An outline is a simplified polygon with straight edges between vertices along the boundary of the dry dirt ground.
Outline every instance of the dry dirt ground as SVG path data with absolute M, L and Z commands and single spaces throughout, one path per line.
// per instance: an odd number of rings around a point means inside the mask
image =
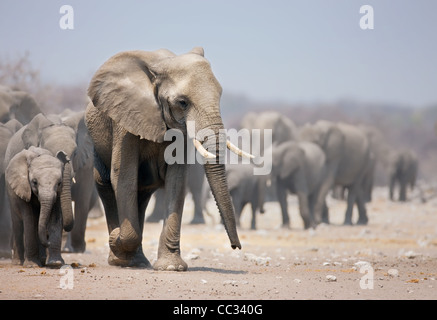
M 280 213 L 278 204 L 271 202 L 266 204 L 266 213 L 257 217 L 258 231 L 249 230 L 249 207 L 245 208 L 239 233 L 243 248 L 236 251 L 232 250 L 224 230 L 220 224 L 214 203 L 208 203 L 210 214 L 205 225 L 188 225 L 193 211 L 191 200 L 187 199 L 181 239 L 182 256 L 190 267 L 187 272 L 159 272 L 150 270 L 114 267 L 108 265 L 106 261 L 108 251 L 106 226 L 104 217 L 89 220 L 86 236 L 88 250 L 82 254 L 63 254 L 68 269 L 26 268 L 11 265 L 11 260 L 0 260 L 0 300 L 15 299 L 45 300 L 56 299 L 149 299 L 172 300 L 240 300 L 339 299 L 343 300 L 360 299 L 421 299 L 437 300 L 437 200 L 422 203 L 417 199 L 407 203 L 391 202 L 387 200 L 387 189 L 379 188 L 374 191 L 374 199 L 368 206 L 369 224 L 365 226 L 343 226 L 345 202 L 328 198 L 331 215 L 331 225 L 322 224 L 314 230 L 303 230 L 301 220 L 296 209 L 295 197 L 289 196 L 289 205 L 293 228 L 286 230 L 280 227 Z M 161 223 L 145 225 L 143 244 L 144 252 L 151 262 L 155 260 Z

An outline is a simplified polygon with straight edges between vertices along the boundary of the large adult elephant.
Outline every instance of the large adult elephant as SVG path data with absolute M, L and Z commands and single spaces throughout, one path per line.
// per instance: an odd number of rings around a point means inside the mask
M 305 142 L 289 141 L 273 147 L 272 157 L 273 161 L 272 170 L 272 176 L 276 182 L 276 187 L 277 197 L 281 207 L 283 227 L 290 227 L 290 221 L 288 212 L 287 197 L 287 193 L 290 192 L 296 195 L 298 200 L 299 211 L 303 221 L 305 229 L 316 226 L 314 219 L 314 208 L 319 207 L 323 208 L 325 216 L 327 213 L 327 209 L 324 196 L 319 194 L 322 184 L 325 180 L 327 173 L 327 166 L 325 154 L 318 144 L 310 142 Z
M 364 132 L 358 128 L 348 124 L 325 121 L 319 121 L 314 124 L 308 124 L 302 127 L 300 131 L 300 139 L 304 141 L 310 141 L 319 145 L 325 153 L 327 170 L 326 178 L 322 184 L 319 195 L 321 197 L 326 197 L 327 193 L 336 185 L 342 186 L 348 189 L 347 209 L 345 216 L 344 224 L 352 224 L 352 213 L 354 204 L 357 204 L 359 215 L 358 224 L 367 224 L 368 220 L 365 204 L 365 194 L 364 177 L 369 171 L 368 165 L 372 163 L 369 142 Z M 318 202 L 314 208 L 314 212 L 316 223 L 321 222 L 323 210 L 322 202 Z
M 212 72 L 210 64 L 204 57 L 202 48 L 194 48 L 190 53 L 178 55 L 164 49 L 151 52 L 143 51 L 132 51 L 119 53 L 109 59 L 97 70 L 88 88 L 88 94 L 91 100 L 86 109 L 86 123 L 95 147 L 95 178 L 98 190 L 104 206 L 108 226 L 110 251 L 108 261 L 109 265 L 152 267 L 143 252 L 141 245 L 145 210 L 152 194 L 160 187 L 165 187 L 167 210 L 159 243 L 157 260 L 152 268 L 159 270 L 187 271 L 187 264 L 180 256 L 180 233 L 186 181 L 186 161 L 167 163 L 166 148 L 174 143 L 185 143 L 195 143 L 199 153 L 207 158 L 204 165 L 205 173 L 233 248 L 241 248 L 236 227 L 234 212 L 228 189 L 225 172 L 225 165 L 219 161 L 224 159 L 226 135 L 220 113 L 220 98 L 222 89 Z M 187 121 L 195 121 L 194 141 L 187 141 Z M 178 129 L 179 137 L 173 142 L 165 140 L 165 133 L 170 129 Z M 205 137 L 202 145 L 200 135 Z
M 389 170 L 389 194 L 390 200 L 394 200 L 394 193 L 396 184 L 399 184 L 399 194 L 398 201 L 407 201 L 407 192 L 408 186 L 412 189 L 414 188 L 417 177 L 418 171 L 418 159 L 416 154 L 412 150 L 408 149 L 401 149 L 396 151 L 392 150 L 389 154 L 388 158 Z
M 6 166 L 4 163 L 4 159 L 6 152 L 7 146 L 14 133 L 20 129 L 21 129 L 22 125 L 20 122 L 15 119 L 13 119 L 4 124 L 0 122 L 0 257 L 4 257 L 9 258 L 11 255 L 11 245 L 10 241 L 12 236 L 11 233 L 11 219 L 8 200 L 6 196 L 5 174 Z
M 24 125 L 28 123 L 39 113 L 42 113 L 37 103 L 33 97 L 29 93 L 22 91 L 18 90 L 14 90 L 8 87 L 0 86 L 0 122 L 6 123 L 8 120 L 15 119 Z

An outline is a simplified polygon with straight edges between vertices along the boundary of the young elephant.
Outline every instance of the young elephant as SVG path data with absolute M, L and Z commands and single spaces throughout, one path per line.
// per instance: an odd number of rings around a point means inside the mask
M 228 185 L 235 211 L 237 227 L 238 226 L 242 211 L 246 204 L 250 203 L 252 211 L 251 229 L 256 230 L 256 213 L 259 208 L 260 213 L 264 213 L 264 210 L 263 206 L 266 188 L 265 187 L 267 180 L 271 177 L 268 175 L 254 175 L 253 168 L 255 167 L 251 164 L 234 164 L 226 166 L 226 174 L 228 182 Z
M 316 204 L 320 203 L 324 211 L 323 216 L 327 215 L 327 209 L 324 196 L 319 191 L 323 180 L 326 174 L 325 154 L 319 146 L 310 142 L 301 142 L 289 141 L 273 147 L 272 156 L 273 163 L 272 170 L 272 180 L 276 180 L 276 188 L 278 200 L 281 207 L 283 222 L 283 227 L 289 227 L 289 218 L 287 204 L 287 190 L 297 195 L 300 214 L 303 220 L 305 229 L 315 227 L 314 210 Z
M 64 152 L 58 152 L 55 158 L 50 152 L 41 148 L 32 147 L 27 150 L 23 150 L 10 159 L 5 174 L 7 189 L 11 210 L 13 234 L 13 264 L 22 264 L 26 267 L 41 266 L 59 267 L 64 264 L 61 254 L 62 229 L 61 198 L 62 181 L 64 166 L 69 160 Z M 48 258 L 46 252 L 48 250 Z

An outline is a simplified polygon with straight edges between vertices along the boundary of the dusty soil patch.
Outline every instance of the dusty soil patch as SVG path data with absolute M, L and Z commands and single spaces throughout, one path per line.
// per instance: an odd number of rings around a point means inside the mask
M 289 197 L 292 222 L 292 230 L 280 229 L 280 214 L 278 203 L 266 203 L 266 214 L 258 216 L 257 224 L 263 229 L 255 231 L 249 230 L 249 207 L 242 215 L 242 225 L 239 231 L 243 249 L 239 251 L 232 250 L 223 228 L 217 223 L 219 219 L 213 203 L 208 204 L 211 212 L 207 219 L 207 225 L 188 225 L 193 210 L 191 200 L 187 199 L 181 242 L 182 255 L 189 265 L 189 270 L 183 273 L 112 267 L 106 263 L 108 248 L 105 218 L 90 219 L 86 235 L 87 251 L 83 254 L 62 254 L 67 264 L 73 267 L 70 289 L 61 289 L 60 284 L 69 285 L 66 276 L 60 269 L 36 268 L 28 269 L 11 265 L 10 260 L 0 260 L 0 299 L 157 299 L 172 300 L 241 299 L 245 300 L 300 299 L 437 299 L 437 201 L 400 203 L 391 202 L 386 199 L 386 189 L 376 189 L 373 202 L 368 204 L 369 222 L 368 226 L 343 226 L 345 202 L 329 199 L 331 225 L 321 225 L 315 230 L 303 230 L 294 197 Z M 155 259 L 161 224 L 146 224 L 142 248 L 151 262 Z

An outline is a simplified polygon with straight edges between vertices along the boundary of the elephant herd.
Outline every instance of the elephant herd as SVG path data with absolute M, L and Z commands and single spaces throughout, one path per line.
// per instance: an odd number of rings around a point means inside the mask
M 367 224 L 366 203 L 370 199 L 375 165 L 383 153 L 386 164 L 390 163 L 390 195 L 392 199 L 395 182 L 400 184 L 400 200 L 406 200 L 406 185 L 413 184 L 417 174 L 417 159 L 412 152 L 396 153 L 381 149 L 374 128 L 361 128 L 347 124 L 322 121 L 297 127 L 292 120 L 277 112 L 249 113 L 241 120 L 241 127 L 248 129 L 272 129 L 272 143 L 258 150 L 271 150 L 271 174 L 254 176 L 251 164 L 226 165 L 217 159 L 225 159 L 226 148 L 240 156 L 252 158 L 262 155 L 244 152 L 227 140 L 220 111 L 221 86 L 214 75 L 202 48 L 196 47 L 188 53 L 177 55 L 167 50 L 121 52 L 108 59 L 94 74 L 88 88 L 89 103 L 83 112 L 64 111 L 60 114 L 44 114 L 26 93 L 0 86 L 0 170 L 0 256 L 11 256 L 15 265 L 60 267 L 64 262 L 60 252 L 84 252 L 86 223 L 90 210 L 99 210 L 100 199 L 104 209 L 109 235 L 109 265 L 181 271 L 188 270 L 180 252 L 180 233 L 186 189 L 192 193 L 195 206 L 194 223 L 204 223 L 203 210 L 206 194 L 212 194 L 233 249 L 241 248 L 237 230 L 242 209 L 247 203 L 251 204 L 253 214 L 251 228 L 256 229 L 256 211 L 264 212 L 264 201 L 277 200 L 281 207 L 283 226 L 289 227 L 287 192 L 297 195 L 300 213 L 306 228 L 316 227 L 320 222 L 329 222 L 329 211 L 325 196 L 337 185 L 348 191 L 345 224 L 352 224 L 353 206 L 357 204 L 359 216 L 357 223 Z M 192 149 L 203 157 L 203 164 L 166 163 L 166 150 L 175 140 L 166 135 L 172 128 L 181 133 L 184 150 Z M 141 242 L 145 222 L 152 222 L 164 219 L 159 242 L 157 259 L 153 266 L 144 255 Z M 151 196 L 155 196 L 155 211 L 145 220 L 145 215 Z M 187 130 L 187 121 L 195 121 L 195 133 Z
M 299 212 L 305 228 L 314 227 L 321 222 L 329 223 L 329 209 L 326 203 L 327 194 L 338 188 L 343 192 L 347 190 L 347 207 L 344 220 L 345 225 L 353 224 L 352 216 L 354 206 L 357 205 L 358 215 L 357 224 L 367 224 L 368 218 L 365 204 L 370 201 L 376 166 L 381 166 L 386 173 L 390 188 L 389 199 L 394 200 L 394 191 L 396 184 L 399 184 L 399 201 L 407 201 L 406 192 L 408 187 L 414 188 L 418 170 L 418 158 L 412 150 L 397 150 L 390 148 L 378 130 L 368 126 L 357 126 L 345 123 L 321 120 L 298 127 L 291 120 L 281 113 L 272 110 L 258 113 L 250 112 L 243 117 L 240 127 L 250 129 L 272 129 L 272 135 L 272 170 L 270 176 L 250 176 L 250 170 L 244 170 L 242 164 L 229 166 L 230 188 L 238 218 L 245 204 L 250 203 L 252 207 L 252 229 L 256 229 L 255 216 L 258 209 L 263 214 L 268 182 L 273 183 L 271 199 L 279 202 L 281 209 L 283 227 L 290 227 L 287 200 L 287 193 L 297 195 Z M 251 192 L 245 192 L 248 183 L 252 186 Z

